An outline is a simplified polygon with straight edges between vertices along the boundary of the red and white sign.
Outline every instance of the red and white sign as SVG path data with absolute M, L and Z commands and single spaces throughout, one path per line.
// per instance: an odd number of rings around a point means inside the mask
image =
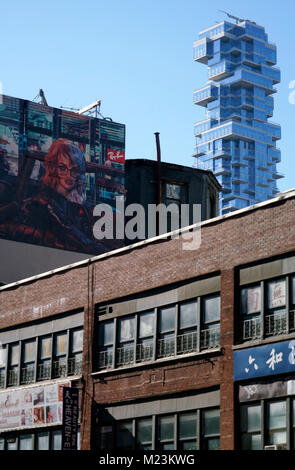
M 118 150 L 111 149 L 107 149 L 107 160 L 112 162 L 125 164 L 125 152 Z

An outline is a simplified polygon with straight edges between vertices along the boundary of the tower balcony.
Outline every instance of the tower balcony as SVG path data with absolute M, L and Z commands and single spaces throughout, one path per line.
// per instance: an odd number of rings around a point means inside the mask
M 224 60 L 215 65 L 210 66 L 208 70 L 208 77 L 210 80 L 219 81 L 229 76 L 233 73 L 233 65 L 228 62 Z
M 208 60 L 213 57 L 213 41 L 208 38 L 209 37 L 203 37 L 205 38 L 199 40 L 194 43 L 194 59 L 197 63 L 198 62 L 205 64 L 208 64 Z
M 193 99 L 194 103 L 201 106 L 206 107 L 208 103 L 217 99 L 218 95 L 218 91 L 217 87 L 211 84 L 208 85 L 195 91 L 193 95 Z

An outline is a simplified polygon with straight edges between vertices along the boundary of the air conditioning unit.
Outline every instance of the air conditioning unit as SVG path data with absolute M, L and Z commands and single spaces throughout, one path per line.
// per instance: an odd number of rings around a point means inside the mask
M 264 450 L 287 450 L 287 444 L 277 444 L 273 445 L 266 445 L 264 448 Z

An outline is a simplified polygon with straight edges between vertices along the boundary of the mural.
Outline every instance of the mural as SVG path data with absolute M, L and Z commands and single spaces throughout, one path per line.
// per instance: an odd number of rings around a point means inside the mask
M 93 236 L 93 207 L 99 203 L 106 203 L 113 208 L 114 225 L 116 218 L 116 196 L 124 196 L 125 126 L 111 121 L 82 115 L 3 95 L 0 107 L 0 238 L 84 253 L 99 254 L 122 246 L 123 240 L 96 240 Z

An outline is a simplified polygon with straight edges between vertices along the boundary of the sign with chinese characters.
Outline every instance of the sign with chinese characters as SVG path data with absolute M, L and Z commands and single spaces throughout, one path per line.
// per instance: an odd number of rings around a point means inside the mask
M 234 380 L 237 381 L 279 374 L 284 373 L 295 372 L 295 340 L 291 340 L 257 347 L 240 350 L 234 352 Z
M 46 426 L 50 424 L 56 425 L 62 423 L 62 411 L 63 395 L 62 393 L 63 387 L 69 383 L 54 383 L 42 386 L 31 386 L 16 390 L 8 390 L 0 393 L 0 431 L 7 430 L 39 427 Z

